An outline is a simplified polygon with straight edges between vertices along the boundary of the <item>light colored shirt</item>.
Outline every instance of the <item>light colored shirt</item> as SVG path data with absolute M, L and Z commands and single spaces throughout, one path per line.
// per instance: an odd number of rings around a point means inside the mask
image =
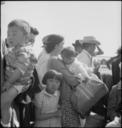
M 112 75 L 112 71 L 106 66 L 108 65 L 100 65 L 100 66 L 98 71 L 102 74 L 108 74 Z
M 85 64 L 89 67 L 92 67 L 92 57 L 87 51 L 83 49 L 83 50 L 79 55 L 78 53 L 77 59 L 81 62 Z
M 76 59 L 75 60 L 72 64 L 68 65 L 67 66 L 70 71 L 75 75 L 80 77 L 81 79 L 82 80 L 86 80 L 84 79 L 89 77 L 89 76 L 85 67 L 83 63 L 82 63 Z
M 38 61 L 36 65 L 36 69 L 37 71 L 40 83 L 40 87 L 39 85 L 40 89 L 42 85 L 42 87 L 46 87 L 44 86 L 46 85 L 42 84 L 42 80 L 44 75 L 48 70 L 48 63 L 50 56 L 45 50 L 46 49 L 43 49 L 38 58 Z
M 42 114 L 56 112 L 58 109 L 59 104 L 58 106 L 59 98 L 60 94 L 59 91 L 57 91 L 53 94 L 51 94 L 47 93 L 45 89 L 44 88 L 41 92 L 35 95 L 35 99 L 34 103 L 36 107 L 40 108 L 41 112 L 39 113 Z M 54 118 L 56 117 L 49 119 L 40 121 L 36 121 L 35 124 L 35 126 L 40 127 L 57 127 L 61 126 L 60 118 Z
M 7 81 L 11 76 L 11 75 L 14 71 L 14 70 L 18 69 L 22 74 L 20 78 L 13 83 L 15 85 L 23 85 L 28 86 L 30 84 L 32 73 L 33 75 L 33 71 L 36 61 L 36 59 L 32 53 L 25 48 L 27 47 L 17 47 L 19 48 L 14 48 L 9 50 L 7 54 L 5 56 L 6 64 L 5 77 L 5 81 Z

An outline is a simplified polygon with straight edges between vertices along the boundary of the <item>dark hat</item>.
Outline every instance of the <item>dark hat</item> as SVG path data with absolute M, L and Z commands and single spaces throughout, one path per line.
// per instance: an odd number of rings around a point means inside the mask
M 100 42 L 96 40 L 97 39 L 93 36 L 84 36 L 83 41 L 82 39 L 83 42 L 81 43 L 86 44 L 93 44 L 100 45 Z
M 82 40 L 76 40 L 75 43 L 72 43 L 73 46 L 76 47 L 82 46 L 83 43 Z

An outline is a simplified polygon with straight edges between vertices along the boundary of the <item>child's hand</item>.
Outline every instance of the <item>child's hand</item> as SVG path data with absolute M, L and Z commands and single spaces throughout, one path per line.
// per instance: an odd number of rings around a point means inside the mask
M 57 117 L 61 117 L 62 113 L 61 115 L 61 110 L 57 110 L 55 113 L 56 118 Z
M 85 83 L 87 83 L 89 79 L 89 78 L 86 77 L 83 81 Z
M 6 91 L 6 87 L 4 85 L 1 89 L 2 92 Z
M 2 92 L 8 90 L 10 87 L 10 83 L 9 82 L 5 82 L 5 83 L 2 88 Z

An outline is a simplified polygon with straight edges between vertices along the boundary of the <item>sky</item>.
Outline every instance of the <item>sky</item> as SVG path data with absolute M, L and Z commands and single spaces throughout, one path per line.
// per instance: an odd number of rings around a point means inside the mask
M 39 30 L 39 34 L 36 39 L 35 45 L 34 46 L 35 54 L 38 56 L 40 49 L 42 45 L 42 38 L 47 35 L 50 34 L 59 34 L 65 37 L 65 45 L 68 46 L 75 42 L 75 40 L 79 39 L 83 39 L 84 36 L 94 36 L 97 40 L 101 42 L 101 46 L 100 46 L 104 52 L 104 56 L 112 56 L 116 55 L 116 52 L 119 46 L 121 46 L 121 1 L 6 1 L 1 7 L 1 39 L 5 39 L 7 34 L 7 26 L 10 21 L 16 19 L 23 19 L 29 22 L 32 26 L 37 28 Z

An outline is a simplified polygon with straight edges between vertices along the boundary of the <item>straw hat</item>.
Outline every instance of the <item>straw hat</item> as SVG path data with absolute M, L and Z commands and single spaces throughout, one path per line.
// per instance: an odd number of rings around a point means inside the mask
M 81 43 L 86 44 L 86 43 L 89 44 L 93 44 L 100 45 L 100 42 L 96 40 L 97 39 L 93 36 L 84 36 L 83 41 L 82 39 L 83 42 Z

